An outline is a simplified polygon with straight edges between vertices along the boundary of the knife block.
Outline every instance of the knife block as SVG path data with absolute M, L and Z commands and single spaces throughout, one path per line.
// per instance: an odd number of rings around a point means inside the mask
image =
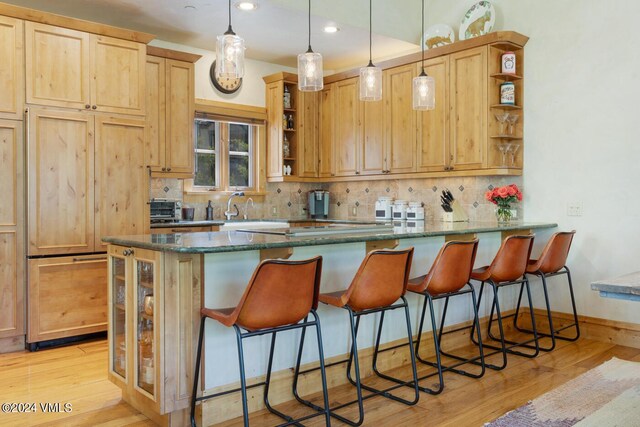
M 454 200 L 451 204 L 452 212 L 442 212 L 442 222 L 462 222 L 469 221 L 468 216 L 465 211 L 457 200 Z

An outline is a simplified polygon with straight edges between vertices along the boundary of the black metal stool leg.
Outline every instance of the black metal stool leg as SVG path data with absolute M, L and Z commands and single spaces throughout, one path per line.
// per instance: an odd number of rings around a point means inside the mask
M 242 337 L 241 331 L 237 325 L 233 325 L 234 329 L 236 333 L 237 341 L 237 345 L 240 373 L 241 389 L 243 412 L 244 427 L 248 427 L 249 425 L 248 408 L 247 397 L 246 380 L 244 364 L 244 359 Z
M 571 338 L 567 337 L 563 337 L 557 336 L 558 338 L 569 341 L 575 341 L 579 339 L 580 335 L 579 323 L 576 306 L 574 293 L 572 284 L 572 280 L 570 271 L 568 267 L 564 266 L 567 275 L 570 294 L 573 312 L 574 320 L 574 324 L 576 331 L 575 337 Z M 573 325 L 568 325 L 569 328 Z M 565 329 L 564 327 L 559 330 Z
M 497 365 L 485 363 L 486 367 L 496 370 L 503 370 L 507 365 L 507 353 L 501 312 L 499 302 L 498 286 L 492 281 L 488 281 L 494 293 L 494 297 L 492 305 L 488 328 L 488 336 L 492 337 L 490 331 L 494 310 L 494 308 L 496 313 L 500 336 L 499 340 L 501 345 L 499 348 L 485 344 L 485 346 L 499 351 L 496 352 L 502 354 L 502 365 Z
M 423 303 L 419 326 L 418 333 L 415 350 L 416 358 L 421 361 L 423 361 L 423 359 L 421 359 L 419 355 L 419 351 L 421 340 L 423 329 L 424 321 L 426 313 L 427 303 L 426 297 L 425 296 Z
M 203 340 L 203 336 L 205 324 L 206 317 L 202 316 L 200 324 L 199 333 L 197 348 L 194 377 L 193 382 L 193 386 L 191 399 L 190 418 L 191 426 L 196 427 L 195 416 L 195 408 L 196 400 L 198 389 L 198 385 L 200 374 L 201 356 L 202 352 Z
M 328 391 L 325 368 L 324 359 L 323 345 L 321 331 L 321 327 L 319 318 L 315 310 L 312 310 L 316 323 L 316 327 L 317 335 L 319 358 L 323 392 L 325 418 L 326 426 L 331 426 L 330 415 L 330 411 L 328 395 Z
M 479 311 L 481 303 L 484 287 L 485 283 L 483 280 L 481 283 L 480 289 L 478 293 L 478 297 L 476 307 L 478 308 L 475 310 Z M 474 324 L 473 323 L 470 335 L 471 340 L 475 345 L 479 345 L 478 340 L 477 342 L 474 338 L 474 333 L 476 325 Z
M 537 332 L 538 338 L 543 337 L 551 338 L 551 345 L 548 347 L 539 346 L 540 350 L 548 352 L 554 350 L 556 343 L 553 322 L 552 318 L 549 298 L 545 275 L 543 274 L 535 274 L 536 276 L 541 278 L 546 307 L 547 318 L 549 325 L 549 333 Z M 530 329 L 524 328 L 517 326 L 517 321 L 519 317 L 519 312 L 524 286 L 524 282 L 521 288 L 520 295 L 514 318 L 514 327 L 520 332 L 532 334 L 534 332 Z M 526 346 L 529 348 L 535 348 L 532 346 Z

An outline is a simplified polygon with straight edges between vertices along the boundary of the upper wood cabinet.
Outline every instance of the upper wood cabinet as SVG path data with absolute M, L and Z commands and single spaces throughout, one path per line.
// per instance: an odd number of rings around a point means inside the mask
M 95 240 L 94 247 L 96 251 L 106 251 L 107 245 L 100 240 L 105 236 L 143 234 L 149 231 L 147 198 L 148 190 L 148 176 L 144 163 L 145 121 L 96 115 L 95 120 L 95 145 L 96 149 L 95 162 Z
M 336 176 L 352 176 L 360 173 L 359 168 L 359 155 L 361 144 L 361 139 L 360 108 L 358 78 L 352 78 L 334 83 L 334 130 L 333 147 L 335 166 L 335 172 Z
M 32 22 L 25 22 L 26 78 L 26 102 L 32 104 L 94 110 L 103 112 L 144 115 L 145 59 L 145 48 L 143 44 Z
M 412 105 L 412 82 L 417 73 L 414 63 L 383 71 L 384 85 L 385 89 L 383 97 L 385 104 L 385 132 L 388 162 L 386 169 L 387 173 L 404 173 L 415 172 L 416 168 L 415 148 L 417 141 L 417 128 L 416 121 L 417 115 Z
M 23 21 L 8 17 L 0 16 L 0 56 L 2 60 L 0 64 L 0 118 L 18 119 L 22 119 L 24 107 L 24 77 L 23 66 L 24 54 Z
M 146 64 L 146 82 L 147 134 L 145 145 L 145 152 L 146 164 L 151 170 L 153 176 L 158 176 L 178 178 L 189 178 L 193 176 L 194 168 L 194 158 L 193 135 L 195 106 L 194 85 L 194 67 L 192 63 L 153 56 L 148 56 Z
M 298 175 L 301 177 L 317 177 L 319 168 L 319 155 L 318 155 L 320 131 L 320 120 L 321 98 L 322 94 L 319 92 L 299 92 L 298 97 L 298 123 L 297 127 L 298 135 L 297 139 L 298 145 Z
M 319 156 L 318 177 L 328 177 L 335 176 L 334 145 L 333 143 L 335 130 L 334 109 L 334 84 L 325 85 L 321 95 L 319 134 L 319 145 L 318 152 Z
M 384 101 L 360 102 L 362 131 L 363 137 L 359 149 L 359 166 L 358 170 L 361 174 L 366 175 L 386 173 L 389 164 L 388 159 L 388 153 L 385 135 L 385 120 L 386 113 Z
M 449 56 L 450 64 L 450 89 L 449 93 L 451 113 L 450 124 L 450 167 L 456 170 L 480 169 L 486 166 L 487 152 L 487 118 L 488 114 L 487 79 L 487 45 L 476 48 L 454 53 Z
M 37 108 L 31 108 L 28 117 L 28 198 L 29 212 L 28 249 L 29 255 L 42 255 L 92 252 L 94 248 L 94 137 L 94 124 L 93 115 L 81 112 L 60 111 Z M 114 187 L 113 192 L 120 191 Z
M 279 80 L 267 83 L 266 88 L 267 122 L 268 120 L 266 156 L 266 172 L 267 180 L 282 180 L 284 175 L 283 140 L 284 136 L 283 115 L 283 106 L 284 80 Z M 291 137 L 291 134 L 286 137 Z M 289 140 L 290 145 L 292 140 Z
M 416 147 L 417 172 L 426 172 L 443 171 L 448 170 L 450 153 L 449 146 L 449 60 L 448 56 L 444 56 L 425 61 L 425 72 L 435 80 L 435 110 L 418 112 L 418 141 Z M 418 62 L 417 71 L 421 73 L 422 65 Z
M 23 219 L 24 211 L 24 168 L 23 123 L 20 121 L 0 119 L 0 157 L 2 164 L 0 171 L 0 201 L 0 263 L 0 339 L 19 336 L 24 334 L 24 309 L 25 305 L 24 290 L 25 286 L 24 265 L 25 258 L 24 247 L 24 223 Z

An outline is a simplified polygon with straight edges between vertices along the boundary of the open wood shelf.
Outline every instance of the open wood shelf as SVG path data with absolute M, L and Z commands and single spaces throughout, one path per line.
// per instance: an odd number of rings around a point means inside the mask
M 290 129 L 287 128 L 283 129 L 283 131 L 288 132 L 293 132 L 297 131 L 294 129 Z
M 143 281 L 139 281 L 138 284 L 143 287 L 150 289 L 153 289 L 153 283 L 151 283 Z
M 515 110 L 519 110 L 523 108 L 522 107 L 518 105 L 502 104 L 495 104 L 490 106 L 492 107 L 490 108 L 495 109 Z
M 125 276 L 123 275 L 115 275 L 114 278 L 120 281 L 123 281 L 124 283 L 125 279 Z
M 523 138 L 522 136 L 504 135 L 495 135 L 490 137 L 496 139 L 511 140 L 522 140 Z
M 122 304 L 115 304 L 115 307 L 120 310 L 123 311 L 125 311 L 126 310 L 124 305 Z
M 515 74 L 499 73 L 495 73 L 497 74 L 492 74 L 491 77 L 502 81 L 514 81 L 521 80 L 523 77 L 519 75 Z

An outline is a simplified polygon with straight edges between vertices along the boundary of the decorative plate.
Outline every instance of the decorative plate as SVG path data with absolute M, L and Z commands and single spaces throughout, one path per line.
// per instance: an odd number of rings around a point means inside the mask
M 218 78 L 215 74 L 215 67 L 216 61 L 214 60 L 210 68 L 210 78 L 212 83 L 217 90 L 225 94 L 231 94 L 239 90 L 242 84 L 242 78 Z
M 484 35 L 492 31 L 495 21 L 495 10 L 493 5 L 489 1 L 483 0 L 473 5 L 466 13 L 462 20 L 459 32 L 459 40 L 465 40 Z
M 429 27 L 424 33 L 422 41 L 426 49 L 431 49 L 437 47 L 443 46 L 455 42 L 455 33 L 453 29 L 448 25 L 444 24 L 436 24 Z

